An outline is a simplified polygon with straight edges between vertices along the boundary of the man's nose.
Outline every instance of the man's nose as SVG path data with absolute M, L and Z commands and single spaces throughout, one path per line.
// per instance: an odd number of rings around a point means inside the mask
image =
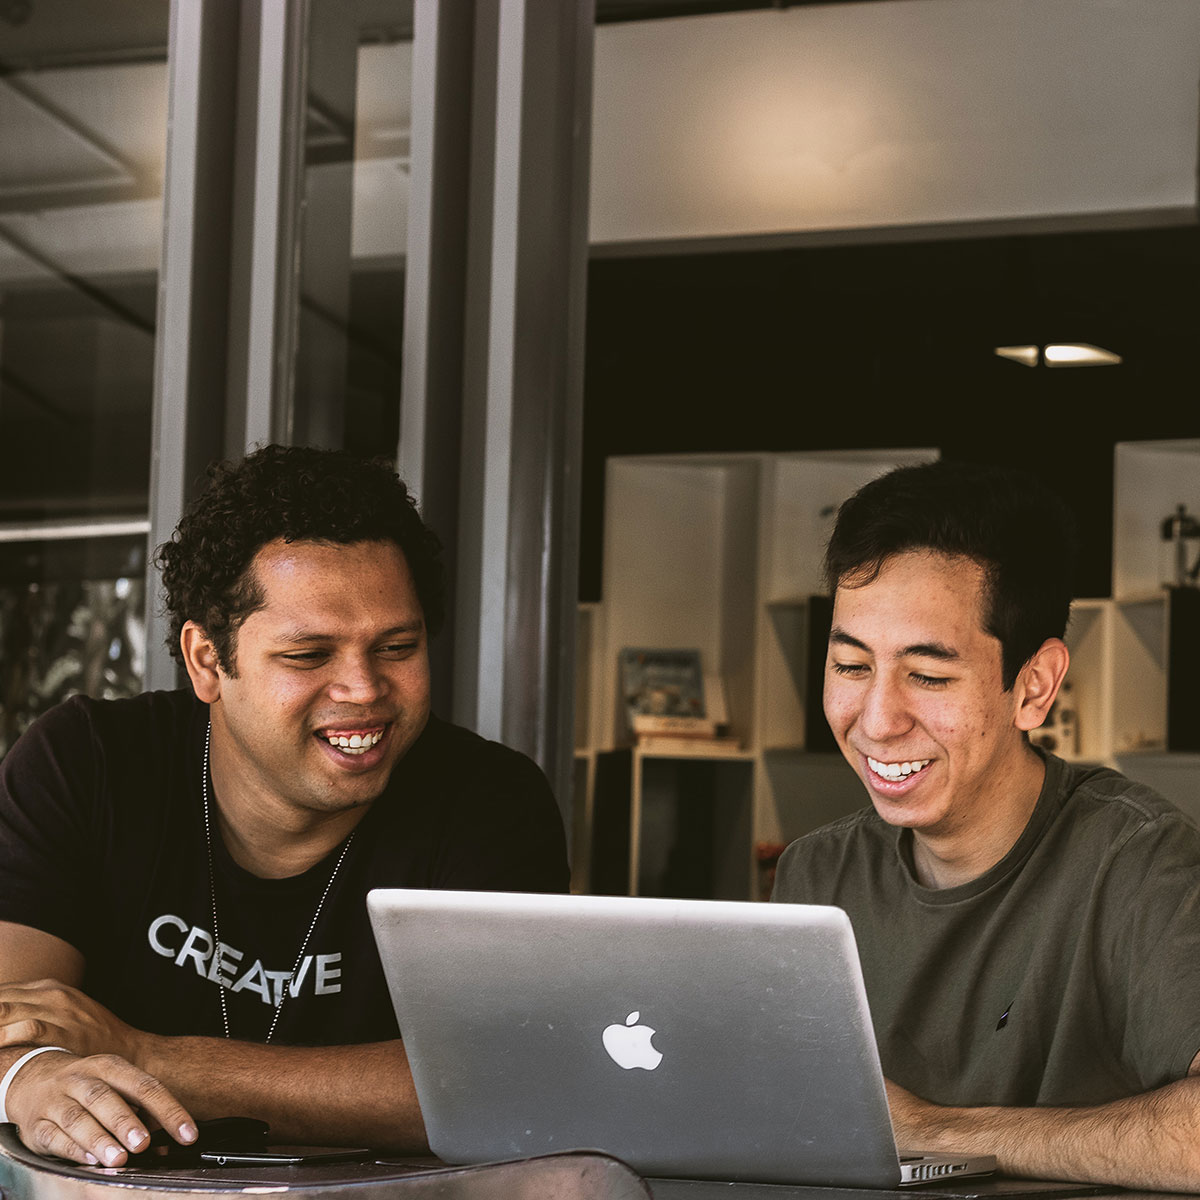
M 877 676 L 868 687 L 859 719 L 859 727 L 866 737 L 875 742 L 882 743 L 907 733 L 914 723 L 902 689 L 897 682 L 885 677 Z
M 337 672 L 329 690 L 331 699 L 346 703 L 369 704 L 381 698 L 387 689 L 387 679 L 372 655 L 360 656 L 347 656 L 339 662 Z

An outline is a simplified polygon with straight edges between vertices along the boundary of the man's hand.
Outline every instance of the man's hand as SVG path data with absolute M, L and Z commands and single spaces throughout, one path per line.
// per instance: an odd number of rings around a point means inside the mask
M 0 985 L 0 1048 L 19 1045 L 40 1046 L 61 1046 L 82 1057 L 107 1054 L 120 1056 L 132 1062 L 139 1062 L 138 1031 L 121 1021 L 103 1006 L 77 989 L 52 979 Z
M 931 1143 L 935 1133 L 929 1127 L 937 1111 L 937 1106 L 923 1100 L 911 1092 L 889 1080 L 885 1079 L 885 1089 L 896 1140 L 899 1145 L 920 1150 L 934 1150 L 939 1147 Z
M 80 1057 L 67 1052 L 46 1052 L 34 1058 L 21 1068 L 10 1085 L 6 1101 L 9 1118 L 17 1125 L 22 1142 L 33 1151 L 92 1165 L 119 1166 L 127 1162 L 127 1152 L 145 1149 L 150 1135 L 140 1112 L 162 1126 L 184 1145 L 195 1141 L 198 1132 L 190 1115 L 161 1082 L 114 1054 Z
M 83 1100 L 78 1097 L 79 1080 L 50 1092 L 38 1103 L 73 1103 L 95 1122 L 98 1116 L 85 1097 L 90 1087 L 103 1097 L 109 1113 L 114 1095 L 123 1107 L 117 1111 L 124 1117 L 141 1105 L 144 1117 L 156 1119 L 182 1141 L 176 1121 L 245 1115 L 266 1120 L 280 1143 L 367 1145 L 410 1153 L 427 1153 L 423 1123 L 403 1045 L 399 1040 L 360 1045 L 317 1047 L 258 1045 L 210 1037 L 157 1035 L 129 1026 L 79 990 L 85 974 L 83 956 L 69 943 L 31 927 L 0 921 L 0 1035 L 0 1075 L 30 1046 L 63 1046 L 76 1055 L 45 1053 L 30 1061 L 15 1077 L 9 1090 L 8 1109 L 23 1115 L 26 1125 L 42 1116 L 21 1092 L 57 1063 L 76 1064 L 71 1074 L 88 1079 Z M 146 1102 L 139 1088 L 163 1087 L 175 1108 L 165 1111 Z M 55 1117 L 48 1136 L 81 1144 L 69 1133 L 71 1113 L 62 1113 L 66 1128 Z M 101 1119 L 97 1122 L 112 1135 L 106 1147 L 128 1149 L 127 1128 L 113 1129 Z M 49 1148 L 46 1134 L 21 1127 L 22 1140 L 34 1149 Z M 90 1148 L 66 1155 L 84 1163 L 88 1154 L 105 1161 Z
M 897 1142 L 907 1149 L 995 1155 L 1001 1171 L 1011 1175 L 1053 1180 L 1070 1180 L 1165 1192 L 1200 1192 L 1200 1078 L 1190 1076 L 1145 1093 L 1099 1105 L 1079 1107 L 949 1107 L 928 1102 L 890 1081 L 885 1081 Z

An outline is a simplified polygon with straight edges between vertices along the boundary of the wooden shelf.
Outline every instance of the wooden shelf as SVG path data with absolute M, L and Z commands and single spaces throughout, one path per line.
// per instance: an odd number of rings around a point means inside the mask
M 696 749 L 673 751 L 651 749 L 647 750 L 635 746 L 635 756 L 642 759 L 654 758 L 659 759 L 732 761 L 743 761 L 752 762 L 756 759 L 753 753 L 743 750 L 732 750 Z

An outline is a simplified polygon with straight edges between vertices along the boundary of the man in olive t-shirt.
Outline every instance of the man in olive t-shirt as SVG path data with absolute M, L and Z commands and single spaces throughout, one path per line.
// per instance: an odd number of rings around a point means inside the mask
M 859 947 L 898 1139 L 904 1145 L 996 1155 L 1005 1172 L 1170 1190 L 1200 1189 L 1200 833 L 1162 798 L 1110 771 L 1072 766 L 1031 746 L 1027 733 L 1044 722 L 1066 672 L 1072 553 L 1070 522 L 1063 505 L 1035 481 L 1013 472 L 938 462 L 894 471 L 863 488 L 841 508 L 825 559 L 834 602 L 824 695 L 825 711 L 841 750 L 866 787 L 872 807 L 796 841 L 779 861 L 774 900 L 838 905 L 850 913 Z

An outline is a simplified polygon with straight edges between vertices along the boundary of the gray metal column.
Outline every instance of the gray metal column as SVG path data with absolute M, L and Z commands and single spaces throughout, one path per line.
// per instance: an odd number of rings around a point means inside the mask
M 502 626 L 498 602 L 485 602 L 481 633 L 479 716 L 482 725 L 537 759 L 550 776 L 563 803 L 569 798 L 573 755 L 573 686 L 577 590 L 584 328 L 594 9 L 590 0 L 501 0 L 498 48 L 496 154 L 488 382 L 488 426 L 507 437 L 509 462 L 502 466 L 500 446 L 490 447 L 485 468 L 485 530 L 481 550 L 483 593 L 490 599 L 492 582 L 504 578 Z M 495 645 L 502 629 L 503 663 L 496 661 Z
M 592 0 L 502 0 L 490 5 L 417 0 L 414 51 L 414 115 L 405 352 L 405 388 L 400 441 L 400 469 L 421 497 L 431 525 L 454 538 L 456 586 L 453 689 L 454 719 L 530 754 L 545 768 L 564 807 L 570 794 L 583 341 L 587 242 L 587 202 L 594 11 Z
M 402 407 L 397 461 L 399 472 L 417 498 L 424 517 L 445 543 L 452 596 L 456 590 L 455 549 L 459 540 L 459 469 L 462 433 L 464 327 L 468 290 L 468 235 L 472 172 L 472 105 L 477 89 L 474 70 L 476 0 L 419 0 L 415 5 L 410 143 L 410 179 L 402 368 Z M 452 707 L 456 615 L 452 608 L 442 633 L 432 646 L 433 696 L 435 709 L 448 715 Z
M 342 413 L 296 411 L 294 386 L 299 305 L 299 235 L 304 173 L 309 0 L 173 0 L 169 51 L 170 109 L 164 201 L 164 246 L 160 279 L 151 481 L 151 547 L 168 539 L 209 462 L 222 456 L 238 457 L 254 443 L 311 438 L 329 443 L 341 438 Z M 158 574 L 152 566 L 147 571 L 147 687 L 174 687 L 180 677 L 164 643 L 168 625 L 157 612 Z M 357 43 L 350 37 L 348 55 L 352 71 Z
M 229 281 L 229 250 L 236 83 L 239 5 L 236 0 L 174 0 L 171 11 L 169 63 L 169 129 L 164 194 L 164 234 L 159 284 L 150 488 L 150 549 L 169 538 L 207 463 L 221 454 L 224 435 L 224 407 Z M 165 644 L 168 624 L 158 611 L 158 572 L 151 564 L 147 571 L 146 688 L 176 687 L 180 676 Z
M 225 454 L 235 458 L 256 443 L 290 442 L 299 309 L 299 227 L 303 182 L 308 13 L 308 0 L 243 0 L 240 26 L 236 163 L 236 201 L 233 212 L 233 260 L 235 267 L 229 300 L 230 341 Z
M 296 230 L 300 248 L 297 293 L 295 358 L 287 442 L 336 449 L 345 445 L 349 356 L 356 105 L 359 41 L 359 6 L 340 0 L 310 0 L 304 45 L 306 61 L 304 99 L 307 116 L 298 155 L 300 212 Z

